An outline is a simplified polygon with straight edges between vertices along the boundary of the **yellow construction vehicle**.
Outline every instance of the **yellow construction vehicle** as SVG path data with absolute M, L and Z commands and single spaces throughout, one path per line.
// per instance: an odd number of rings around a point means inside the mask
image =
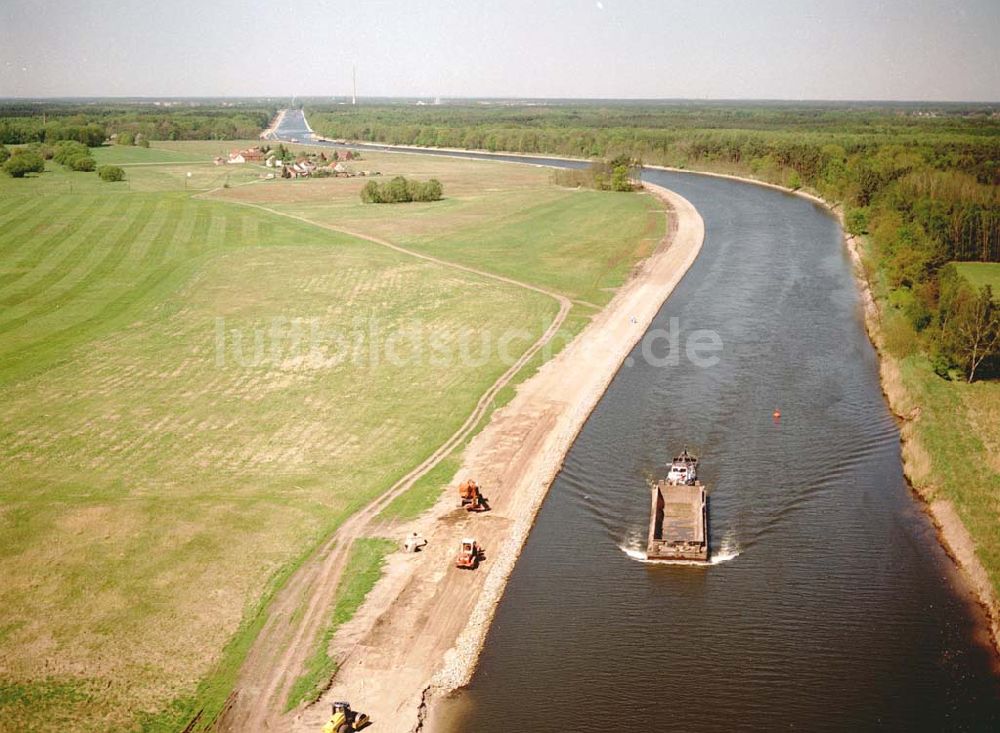
M 366 728 L 370 721 L 368 715 L 352 710 L 349 703 L 344 701 L 333 702 L 332 718 L 323 726 L 322 733 L 349 733 Z

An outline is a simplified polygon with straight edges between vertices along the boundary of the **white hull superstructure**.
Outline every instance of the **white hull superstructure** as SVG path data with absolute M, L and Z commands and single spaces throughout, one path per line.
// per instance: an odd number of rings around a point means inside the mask
M 666 479 L 667 483 L 674 485 L 695 485 L 697 482 L 697 469 L 698 461 L 697 457 L 689 453 L 686 448 L 671 462 L 669 471 Z

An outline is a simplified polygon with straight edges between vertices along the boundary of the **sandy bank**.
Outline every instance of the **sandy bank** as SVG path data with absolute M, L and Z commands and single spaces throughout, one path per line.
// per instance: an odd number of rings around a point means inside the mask
M 260 135 L 260 139 L 270 139 L 277 131 L 284 119 L 287 110 L 283 109 L 278 112 L 269 125 Z
M 655 253 L 640 266 L 611 302 L 569 346 L 520 386 L 514 399 L 497 413 L 466 450 L 458 480 L 473 476 L 484 486 L 493 510 L 487 514 L 471 516 L 456 507 L 456 499 L 450 491 L 414 527 L 431 541 L 425 551 L 415 555 L 397 554 L 363 609 L 335 640 L 342 664 L 332 686 L 319 703 L 300 714 L 292 724 L 295 731 L 316 731 L 323 725 L 332 700 L 344 698 L 370 713 L 381 731 L 419 730 L 436 698 L 469 682 L 497 605 L 542 502 L 572 442 L 634 345 L 639 341 L 663 303 L 697 257 L 704 238 L 704 223 L 694 207 L 682 197 L 659 187 L 647 186 L 671 208 L 669 232 Z M 486 560 L 477 572 L 462 571 L 453 567 L 453 555 L 463 536 L 474 536 L 485 547 Z

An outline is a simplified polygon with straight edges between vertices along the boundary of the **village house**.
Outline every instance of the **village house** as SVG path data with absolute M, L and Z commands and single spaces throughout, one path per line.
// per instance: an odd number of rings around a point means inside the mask
M 258 147 L 252 147 L 244 150 L 235 150 L 230 153 L 227 163 L 232 164 L 243 164 L 247 162 L 264 162 L 265 153 Z

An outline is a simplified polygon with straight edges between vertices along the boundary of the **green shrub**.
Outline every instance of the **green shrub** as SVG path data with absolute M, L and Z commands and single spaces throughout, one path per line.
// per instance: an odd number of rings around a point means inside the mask
M 942 353 L 937 353 L 932 359 L 932 367 L 935 374 L 944 379 L 950 381 L 951 379 L 951 370 L 956 367 L 953 362 L 949 357 Z
M 377 182 L 370 179 L 361 190 L 361 199 L 363 203 L 381 203 L 379 186 Z
M 94 171 L 97 162 L 91 157 L 89 149 L 85 144 L 71 140 L 66 140 L 55 143 L 52 158 L 58 163 L 73 171 Z
M 627 192 L 635 190 L 633 179 L 637 178 L 641 163 L 638 159 L 633 159 L 626 156 L 619 156 L 612 160 L 594 160 L 587 169 L 566 169 L 556 171 L 553 175 L 554 182 L 558 185 L 570 187 L 586 187 L 598 190 Z
M 94 171 L 96 167 L 96 160 L 88 155 L 86 156 L 82 156 L 72 159 L 69 166 L 73 171 L 85 171 L 87 172 Z
M 125 179 L 125 173 L 124 169 L 118 166 L 108 165 L 98 167 L 97 172 L 102 181 L 111 182 L 117 182 Z
M 28 173 L 40 173 L 44 171 L 44 159 L 40 155 L 32 150 L 16 150 L 3 165 L 4 171 L 14 178 L 22 178 Z
M 76 141 L 67 140 L 58 142 L 54 147 L 53 160 L 62 165 L 69 167 L 74 159 L 90 155 L 89 150 L 85 145 Z
M 437 179 L 431 179 L 426 182 L 408 180 L 402 176 L 398 176 L 386 183 L 380 184 L 372 180 L 368 181 L 362 189 L 360 195 L 363 203 L 394 203 L 439 201 L 443 195 L 443 187 Z
M 0 144 L 0 164 L 4 163 L 10 157 L 10 153 L 8 149 L 4 145 Z
M 33 142 L 27 145 L 27 149 L 40 155 L 45 160 L 49 160 L 53 158 L 54 150 L 51 146 L 41 142 Z
M 851 234 L 857 236 L 867 233 L 868 229 L 868 209 L 864 208 L 852 208 L 847 211 L 845 218 L 845 229 Z

